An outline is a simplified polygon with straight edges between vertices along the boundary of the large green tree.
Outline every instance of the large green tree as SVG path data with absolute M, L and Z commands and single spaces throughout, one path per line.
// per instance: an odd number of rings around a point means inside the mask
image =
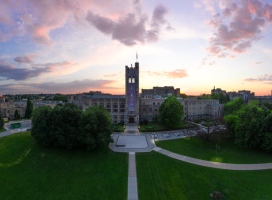
M 159 119 L 160 123 L 164 124 L 169 127 L 173 127 L 177 125 L 181 122 L 181 120 L 184 115 L 183 105 L 181 103 L 175 96 L 171 95 L 160 105 L 159 110 Z
M 65 104 L 65 106 L 57 106 L 53 109 L 46 106 L 38 107 L 33 114 L 31 135 L 38 141 L 43 145 L 50 146 L 63 147 L 68 149 L 72 149 L 76 147 L 84 147 L 90 149 L 94 148 L 104 143 L 108 144 L 112 140 L 110 135 L 112 134 L 112 129 L 111 118 L 109 114 L 105 108 L 101 106 L 97 107 L 96 106 L 90 107 L 84 112 L 78 108 L 75 104 Z
M 28 97 L 26 110 L 25 113 L 25 118 L 29 118 L 28 119 L 32 117 L 33 109 L 33 104 L 30 99 L 30 97 Z
M 111 135 L 113 131 L 112 126 L 112 120 L 106 108 L 102 106 L 90 106 L 86 111 L 82 113 L 79 123 L 80 130 L 79 133 L 79 141 L 87 146 L 88 150 L 89 149 L 95 148 L 101 144 L 107 144 L 112 141 Z

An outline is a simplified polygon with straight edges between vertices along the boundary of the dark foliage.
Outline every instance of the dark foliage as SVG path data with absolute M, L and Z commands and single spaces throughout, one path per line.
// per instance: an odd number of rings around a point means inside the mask
M 159 110 L 159 119 L 160 123 L 164 124 L 169 127 L 173 127 L 181 123 L 181 120 L 184 114 L 183 106 L 179 100 L 175 96 L 171 95 L 160 105 Z
M 112 131 L 111 118 L 107 111 L 104 107 L 90 107 L 84 112 L 77 108 L 76 104 L 71 104 L 67 103 L 64 107 L 56 106 L 53 110 L 49 107 L 45 106 L 37 108 L 33 114 L 31 135 L 39 142 L 43 145 L 48 146 L 65 147 L 63 148 L 72 149 L 76 147 L 84 147 L 90 149 L 95 148 L 101 144 L 105 143 L 107 144 L 112 141 L 111 137 Z
M 25 113 L 25 118 L 29 118 L 27 119 L 31 118 L 33 110 L 33 104 L 28 96 L 27 107 Z
M 20 115 L 17 109 L 15 111 L 14 118 L 16 119 L 20 119 Z
M 1 106 L 0 109 L 0 130 L 4 125 L 4 121 L 2 117 L 1 110 Z

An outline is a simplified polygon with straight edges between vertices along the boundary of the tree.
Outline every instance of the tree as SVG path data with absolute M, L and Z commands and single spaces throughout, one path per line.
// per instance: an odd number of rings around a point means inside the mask
M 39 142 L 43 145 L 48 146 L 53 146 L 66 148 L 71 149 L 78 147 L 85 147 L 88 149 L 92 149 L 97 147 L 103 144 L 107 144 L 112 141 L 111 137 L 112 131 L 111 117 L 110 116 L 106 109 L 102 106 L 97 107 L 95 106 L 90 107 L 84 112 L 78 108 L 75 104 L 67 104 L 64 106 L 56 106 L 53 110 L 49 107 L 45 106 L 38 107 L 33 114 L 31 135 Z
M 0 106 L 0 130 L 4 125 L 4 121 L 2 117 L 1 108 Z
M 229 131 L 226 126 L 225 120 L 224 119 L 219 117 L 220 118 L 214 119 L 214 121 L 213 122 L 209 122 L 206 124 L 207 128 L 206 129 L 202 128 L 203 129 L 198 130 L 197 134 L 195 137 L 195 139 L 199 139 L 203 141 L 218 143 L 221 139 L 223 139 L 228 135 Z
M 183 105 L 181 103 L 176 97 L 171 95 L 160 105 L 159 110 L 159 119 L 160 123 L 164 124 L 169 127 L 173 127 L 177 125 L 181 122 L 181 120 L 184 115 Z
M 29 96 L 27 102 L 27 107 L 25 113 L 25 118 L 29 118 L 27 119 L 31 118 L 33 110 L 33 104 L 30 99 Z
M 79 123 L 80 130 L 79 133 L 79 142 L 85 145 L 88 149 L 92 149 L 102 144 L 108 144 L 109 142 L 113 142 L 113 141 L 110 135 L 111 135 L 113 131 L 112 124 L 112 120 L 106 108 L 102 106 L 90 106 L 86 111 L 82 113 Z
M 240 97 L 240 98 L 233 99 L 232 101 L 225 104 L 223 110 L 224 108 L 223 112 L 224 110 L 224 115 L 228 115 L 231 114 L 236 111 L 240 110 L 241 107 L 245 105 L 245 104 L 244 100 Z
M 15 111 L 14 118 L 16 119 L 20 119 L 20 115 L 17 109 Z

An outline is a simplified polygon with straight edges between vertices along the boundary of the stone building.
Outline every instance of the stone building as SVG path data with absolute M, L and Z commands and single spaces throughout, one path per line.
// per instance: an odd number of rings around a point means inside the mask
M 163 96 L 172 95 L 176 95 L 178 98 L 180 95 L 180 88 L 173 89 L 175 88 L 172 86 L 165 86 L 163 87 L 153 87 L 153 89 L 142 89 L 141 97 L 144 98 L 153 98 L 157 96 Z
M 18 112 L 21 117 L 25 117 L 25 113 L 27 104 L 27 102 L 7 102 L 5 103 L 0 103 L 1 113 L 3 118 L 5 118 L 14 119 L 15 115 L 15 111 L 18 110 Z
M 68 102 L 75 104 L 84 111 L 90 106 L 97 106 L 101 105 L 106 108 L 111 116 L 113 123 L 134 123 L 139 124 L 139 122 L 146 119 L 149 121 L 158 121 L 159 107 L 165 100 L 164 96 L 171 95 L 175 95 L 179 97 L 180 89 L 172 86 L 158 87 L 153 87 L 153 89 L 143 89 L 141 94 L 139 97 L 139 64 L 137 61 L 134 67 L 125 66 L 126 75 L 125 78 L 126 94 L 124 95 L 98 94 L 93 92 L 76 94 L 76 97 L 72 96 L 68 97 Z M 186 99 L 178 98 L 184 109 L 184 119 L 189 120 L 195 119 L 217 117 L 223 115 L 223 104 L 219 104 L 219 100 L 208 100 Z

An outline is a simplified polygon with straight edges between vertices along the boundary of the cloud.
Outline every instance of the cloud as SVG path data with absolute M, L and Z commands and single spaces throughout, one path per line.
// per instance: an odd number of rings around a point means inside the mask
M 169 79 L 173 79 L 184 78 L 188 76 L 189 76 L 186 71 L 187 70 L 177 69 L 176 70 L 169 72 L 166 71 L 162 72 L 155 72 L 147 71 L 143 71 L 141 72 L 146 73 L 151 76 L 165 76 L 169 78 Z
M 32 57 L 31 56 L 27 56 L 21 57 L 19 56 L 15 58 L 14 57 L 14 61 L 18 62 L 19 64 L 26 63 L 32 63 Z
M 173 29 L 169 23 L 164 18 L 167 12 L 167 10 L 164 6 L 160 5 L 154 9 L 150 23 L 148 19 L 147 14 L 143 14 L 139 11 L 135 13 L 129 13 L 122 17 L 119 17 L 116 21 L 108 17 L 102 16 L 91 11 L 88 11 L 86 18 L 87 21 L 98 30 L 106 35 L 110 35 L 113 40 L 117 40 L 123 44 L 127 46 L 132 46 L 138 44 L 144 44 L 147 42 L 158 42 L 162 26 L 166 24 L 169 31 Z M 136 1 L 138 7 L 139 5 L 139 1 Z
M 32 40 L 37 44 L 51 46 L 55 44 L 55 43 L 50 36 L 51 31 L 62 27 L 69 23 L 69 25 L 74 25 L 82 27 L 89 23 L 90 24 L 103 33 L 111 36 L 113 40 L 117 40 L 126 45 L 131 46 L 138 43 L 153 42 L 158 41 L 162 26 L 167 25 L 166 30 L 172 30 L 171 25 L 163 18 L 167 12 L 165 6 L 157 6 L 154 10 L 151 16 L 143 12 L 143 9 L 140 0 L 129 1 L 117 0 L 105 0 L 101 1 L 93 0 L 76 1 L 72 0 L 61 1 L 53 0 L 44 1 L 30 0 L 24 0 L 20 1 L 14 0 L 9 0 L 7 1 L 1 1 L 0 16 L 0 23 L 3 27 L 0 31 L 0 41 L 8 41 L 14 36 L 31 36 Z
M 74 64 L 68 61 L 65 61 L 61 63 L 56 63 L 36 64 L 32 64 L 32 67 L 26 67 L 22 68 L 16 67 L 12 64 L 8 63 L 8 61 L 4 60 L 0 60 L 0 69 L 1 73 L 0 76 L 0 80 L 8 80 L 12 79 L 17 81 L 20 80 L 26 80 L 31 78 L 40 76 L 42 74 L 50 72 L 57 67 L 72 65 L 74 65 Z
M 222 12 L 215 14 L 209 22 L 210 25 L 214 28 L 214 32 L 213 36 L 210 40 L 210 46 L 206 50 L 212 53 L 213 56 L 224 57 L 227 56 L 217 56 L 220 55 L 225 55 L 226 51 L 231 51 L 239 54 L 244 53 L 251 48 L 253 42 L 255 42 L 263 38 L 261 34 L 263 29 L 270 23 L 272 22 L 272 6 L 269 4 L 264 4 L 258 0 L 242 0 L 238 1 L 226 1 L 226 4 Z
M 271 82 L 272 80 L 272 75 L 271 75 L 266 74 L 262 75 L 257 78 L 248 78 L 243 81 L 254 82 Z
M 258 62 L 254 63 L 254 65 L 257 65 L 262 63 L 264 62 Z
M 113 74 L 109 75 L 104 75 L 104 77 L 113 77 L 118 75 L 116 74 Z
M 208 64 L 209 66 L 217 64 L 214 62 L 216 61 L 213 61 Z
M 63 93 L 70 93 L 68 94 L 75 93 L 92 90 L 111 89 L 119 89 L 119 88 L 107 86 L 109 85 L 116 82 L 117 81 L 111 80 L 96 80 L 86 79 L 84 80 L 77 80 L 69 82 L 64 83 L 50 82 L 41 83 L 21 84 L 10 84 L 0 85 L 0 88 L 1 94 L 17 94 L 38 93 L 50 93 L 56 93 L 60 92 Z

